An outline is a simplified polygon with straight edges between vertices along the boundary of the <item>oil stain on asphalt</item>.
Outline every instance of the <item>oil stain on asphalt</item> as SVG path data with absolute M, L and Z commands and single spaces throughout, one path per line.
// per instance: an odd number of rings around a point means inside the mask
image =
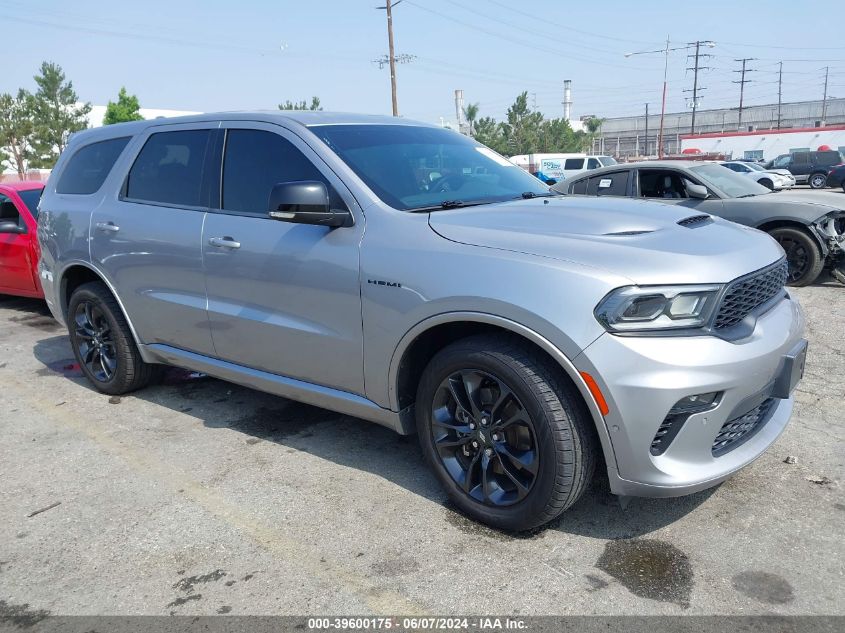
M 652 539 L 631 539 L 609 541 L 595 566 L 617 580 L 632 593 L 637 596 L 654 600 L 674 603 L 686 609 L 690 607 L 690 599 L 693 583 L 693 572 L 688 557 L 680 550 L 671 544 L 663 541 Z
M 741 593 L 758 601 L 770 604 L 785 604 L 794 600 L 794 593 L 790 584 L 782 577 L 772 573 L 757 571 L 744 571 L 732 577 L 732 586 Z
M 173 585 L 173 588 L 188 593 L 192 593 L 195 585 L 200 584 L 217 581 L 226 576 L 227 574 L 225 571 L 218 569 L 206 574 L 199 575 L 182 578 Z

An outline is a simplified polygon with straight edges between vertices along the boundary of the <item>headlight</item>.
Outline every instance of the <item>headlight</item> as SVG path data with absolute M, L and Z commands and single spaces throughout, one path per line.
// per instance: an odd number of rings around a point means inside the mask
M 613 332 L 700 328 L 708 324 L 716 307 L 717 299 L 722 286 L 718 285 L 688 285 L 684 286 L 631 286 L 619 288 L 608 294 L 595 309 L 595 315 L 605 328 Z

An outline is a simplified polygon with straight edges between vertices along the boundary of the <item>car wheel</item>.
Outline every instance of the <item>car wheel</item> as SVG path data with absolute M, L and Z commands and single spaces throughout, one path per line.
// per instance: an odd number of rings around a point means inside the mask
M 427 366 L 418 388 L 416 405 L 418 433 L 424 455 L 452 501 L 461 511 L 479 521 L 500 529 L 517 531 L 535 528 L 552 520 L 578 500 L 591 480 L 595 466 L 597 447 L 592 420 L 580 396 L 554 363 L 513 337 L 484 335 L 461 340 L 441 350 Z
M 757 182 L 771 190 L 775 189 L 774 188 L 774 184 L 772 180 L 767 178 L 764 178 Z
M 842 185 L 843 193 L 845 193 L 845 178 L 842 182 Z
M 817 173 L 811 175 L 809 179 L 809 184 L 812 189 L 820 189 L 825 187 L 826 185 L 827 178 L 826 174 L 821 173 Z
M 788 265 L 788 285 L 800 287 L 812 284 L 819 275 L 824 265 L 824 261 L 820 247 L 812 236 L 803 229 L 791 227 L 781 227 L 769 231 L 770 235 L 779 243 L 786 253 Z
M 127 393 L 145 387 L 156 374 L 159 366 L 145 363 L 141 357 L 121 308 L 106 286 L 100 282 L 90 282 L 82 285 L 75 289 L 71 296 L 68 307 L 67 318 L 70 340 L 76 358 L 83 372 L 99 391 L 115 395 Z

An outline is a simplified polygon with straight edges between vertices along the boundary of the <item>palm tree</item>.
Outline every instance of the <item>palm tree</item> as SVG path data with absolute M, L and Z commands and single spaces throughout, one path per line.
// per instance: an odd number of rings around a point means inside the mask
M 462 110 L 468 126 L 468 131 L 470 136 L 475 136 L 475 127 L 479 112 L 479 103 L 469 104 Z

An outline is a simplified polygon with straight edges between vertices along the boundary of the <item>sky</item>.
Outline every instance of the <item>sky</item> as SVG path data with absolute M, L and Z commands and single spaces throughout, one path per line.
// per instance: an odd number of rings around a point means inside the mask
M 479 103 L 481 116 L 502 117 L 518 93 L 528 90 L 530 103 L 550 118 L 562 116 L 563 80 L 573 81 L 573 118 L 588 115 L 607 117 L 641 114 L 648 102 L 653 113 L 660 110 L 664 63 L 663 53 L 624 56 L 628 53 L 662 49 L 668 36 L 674 49 L 696 40 L 712 40 L 716 46 L 701 49 L 712 57 L 701 59 L 701 108 L 738 106 L 740 58 L 749 58 L 744 104 L 777 103 L 778 61 L 783 60 L 783 102 L 823 98 L 824 66 L 829 66 L 828 96 L 845 96 L 845 49 L 840 20 L 824 18 L 823 13 L 800 10 L 795 0 L 719 1 L 605 0 L 601 3 L 545 0 L 403 0 L 393 9 L 396 54 L 415 56 L 397 67 L 399 111 L 402 116 L 435 123 L 455 118 L 454 89 L 463 89 L 466 103 Z M 384 0 L 229 0 L 136 0 L 132 2 L 87 0 L 0 0 L 0 18 L 5 28 L 4 64 L 0 77 L 0 93 L 35 88 L 32 77 L 44 59 L 61 64 L 81 99 L 99 105 L 115 98 L 122 85 L 140 98 L 141 107 L 211 112 L 246 109 L 271 109 L 287 99 L 296 101 L 318 96 L 326 110 L 389 114 L 391 109 L 389 70 L 373 61 L 387 55 L 387 33 Z M 670 53 L 667 111 L 685 111 L 692 80 L 686 49 Z

